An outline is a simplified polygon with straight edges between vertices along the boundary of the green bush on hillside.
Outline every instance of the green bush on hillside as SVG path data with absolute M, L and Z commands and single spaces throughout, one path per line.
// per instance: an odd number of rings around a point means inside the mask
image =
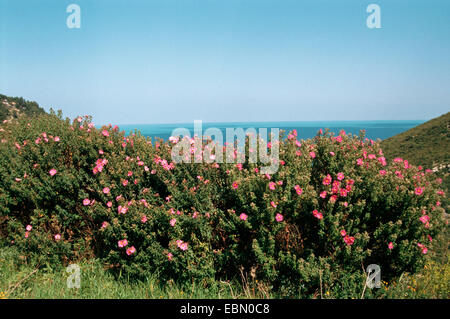
M 62 119 L 61 114 L 50 114 L 3 125 L 0 134 L 0 230 L 3 245 L 14 245 L 23 252 L 24 258 L 44 264 L 63 264 L 93 256 L 101 258 L 114 273 L 138 279 L 156 274 L 162 281 L 169 280 L 208 283 L 215 279 L 232 279 L 244 276 L 263 281 L 285 296 L 303 295 L 314 296 L 321 285 L 329 291 L 346 291 L 340 295 L 346 298 L 361 290 L 365 279 L 364 269 L 370 264 L 380 264 L 383 278 L 394 279 L 405 271 L 414 272 L 422 268 L 427 255 L 444 225 L 440 203 L 444 197 L 439 180 L 431 172 L 422 170 L 399 158 L 387 164 L 378 143 L 342 132 L 337 137 L 327 132 L 308 140 L 298 141 L 294 130 L 280 142 L 280 168 L 273 176 L 259 173 L 262 163 L 194 164 L 174 164 L 171 160 L 172 143 L 149 140 L 138 133 L 126 136 L 115 127 L 94 128 L 88 116 L 71 121 Z

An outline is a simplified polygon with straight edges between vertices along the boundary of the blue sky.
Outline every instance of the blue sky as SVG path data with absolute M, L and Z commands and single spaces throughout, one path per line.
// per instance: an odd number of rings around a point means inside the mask
M 62 109 L 66 116 L 92 114 L 95 124 L 158 123 L 186 123 L 198 119 L 208 122 L 243 121 L 377 120 L 430 119 L 450 110 L 450 0 L 391 0 L 387 1 L 333 0 L 175 0 L 53 0 L 0 0 L 0 93 L 35 100 L 45 108 Z M 81 7 L 81 29 L 69 29 L 66 25 L 66 7 L 73 2 Z M 366 25 L 366 7 L 373 2 L 381 7 L 381 29 L 369 29 Z

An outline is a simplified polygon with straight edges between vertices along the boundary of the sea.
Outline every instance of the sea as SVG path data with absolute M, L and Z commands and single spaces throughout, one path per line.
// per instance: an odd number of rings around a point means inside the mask
M 202 123 L 202 132 L 209 128 L 217 128 L 221 130 L 225 140 L 227 128 L 242 128 L 245 130 L 249 128 L 254 128 L 258 133 L 260 128 L 266 128 L 269 134 L 271 128 L 279 128 L 287 133 L 295 129 L 297 130 L 298 139 L 306 139 L 314 137 L 320 129 L 328 129 L 336 134 L 343 130 L 348 133 L 358 135 L 362 129 L 365 131 L 365 137 L 375 140 L 383 140 L 413 128 L 425 122 L 425 120 L 394 120 L 384 121 L 297 121 L 275 122 L 226 122 Z M 187 128 L 193 137 L 194 133 L 194 123 L 193 123 L 161 124 L 129 124 L 117 125 L 128 135 L 140 131 L 141 135 L 154 139 L 161 138 L 167 141 L 175 128 Z

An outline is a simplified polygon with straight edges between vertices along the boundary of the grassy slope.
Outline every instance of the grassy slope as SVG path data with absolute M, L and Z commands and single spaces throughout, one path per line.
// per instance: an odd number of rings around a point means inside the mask
M 411 163 L 415 165 L 421 165 L 425 168 L 431 169 L 443 163 L 450 164 L 450 112 L 431 120 L 407 131 L 382 141 L 383 150 L 387 158 L 391 159 L 398 156 L 407 159 Z

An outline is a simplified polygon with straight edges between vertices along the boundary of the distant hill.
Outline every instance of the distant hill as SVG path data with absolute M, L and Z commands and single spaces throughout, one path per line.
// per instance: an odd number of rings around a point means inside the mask
M 10 120 L 24 115 L 31 116 L 37 115 L 45 113 L 44 109 L 40 107 L 37 102 L 32 101 L 28 101 L 20 97 L 10 97 L 0 94 L 0 123 L 5 120 Z
M 450 112 L 431 120 L 400 134 L 396 135 L 381 142 L 384 153 L 387 158 L 391 159 L 395 157 L 401 157 L 406 159 L 411 163 L 415 165 L 421 165 L 425 168 L 432 169 L 436 171 L 448 170 L 450 162 Z

